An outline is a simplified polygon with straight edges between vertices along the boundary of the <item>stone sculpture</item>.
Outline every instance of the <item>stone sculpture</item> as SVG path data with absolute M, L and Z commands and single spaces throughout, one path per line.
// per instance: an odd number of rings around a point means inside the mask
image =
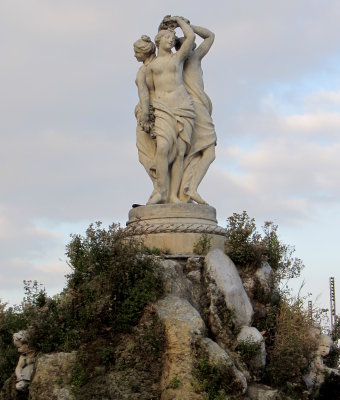
M 340 379 L 340 373 L 338 369 L 331 368 L 327 367 L 324 363 L 324 358 L 327 357 L 333 344 L 333 342 L 330 336 L 323 334 L 322 333 L 319 337 L 318 349 L 317 350 L 314 358 L 311 364 L 309 372 L 303 378 L 307 387 L 311 393 L 314 388 L 314 392 L 317 394 L 321 386 L 325 380 L 326 376 L 330 376 L 332 374 Z
M 28 387 L 31 381 L 32 376 L 34 367 L 35 359 L 35 351 L 29 347 L 28 338 L 28 333 L 24 330 L 13 334 L 13 341 L 17 349 L 20 354 L 19 360 L 17 366 L 15 370 L 16 378 L 16 390 L 21 391 L 25 391 Z
M 197 26 L 192 25 L 193 32 L 204 39 L 198 48 L 194 45 L 189 56 L 184 65 L 183 76 L 185 86 L 193 101 L 195 110 L 195 119 L 191 142 L 191 148 L 185 160 L 185 171 L 182 180 L 180 191 L 180 198 L 185 201 L 192 200 L 200 204 L 207 204 L 197 192 L 198 186 L 205 175 L 210 165 L 215 160 L 215 155 L 216 135 L 214 125 L 211 117 L 212 109 L 212 104 L 210 99 L 204 90 L 203 75 L 201 64 L 201 60 L 209 51 L 214 41 L 214 34 L 207 29 Z M 180 49 L 182 42 L 182 38 L 177 40 L 176 49 Z
M 139 102 L 135 109 L 135 114 L 137 121 L 136 137 L 139 159 L 152 181 L 154 189 L 154 191 L 151 196 L 152 198 L 156 189 L 156 172 L 155 165 L 156 143 L 152 133 L 153 123 L 152 100 L 154 91 L 152 89 L 152 84 L 149 82 L 150 91 L 146 86 L 146 69 L 148 65 L 156 56 L 156 47 L 148 35 L 142 35 L 141 38 L 134 43 L 134 50 L 137 61 L 144 63 L 137 72 L 136 83 L 139 95 Z
M 137 144 L 140 160 L 153 182 L 154 189 L 147 204 L 156 204 L 177 203 L 193 201 L 200 204 L 207 204 L 197 192 L 197 188 L 215 157 L 214 147 L 216 143 L 216 136 L 211 116 L 212 107 L 209 97 L 205 94 L 202 76 L 201 60 L 208 52 L 214 40 L 214 34 L 205 28 L 190 25 L 189 21 L 182 17 L 176 17 L 166 16 L 160 24 L 158 33 L 155 38 L 155 43 L 158 49 L 156 57 L 153 44 L 149 37 L 144 36 L 134 44 L 136 60 L 143 62 L 143 66 L 139 69 L 136 80 L 139 98 L 139 103 L 136 108 L 137 128 Z M 203 40 L 202 44 L 196 49 L 195 40 L 195 34 L 199 35 Z M 180 28 L 184 36 L 178 39 L 175 33 L 175 28 Z M 177 41 L 176 52 L 172 51 Z

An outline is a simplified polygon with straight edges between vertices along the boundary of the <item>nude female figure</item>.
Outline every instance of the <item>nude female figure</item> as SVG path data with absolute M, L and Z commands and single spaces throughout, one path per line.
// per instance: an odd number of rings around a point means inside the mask
M 195 114 L 191 98 L 185 88 L 182 75 L 184 62 L 188 56 L 194 43 L 195 35 L 190 26 L 181 17 L 170 17 L 183 30 L 184 36 L 183 43 L 180 50 L 175 53 L 171 52 L 175 42 L 175 32 L 171 30 L 160 30 L 155 39 L 158 52 L 157 57 L 146 67 L 146 80 L 149 92 L 154 92 L 152 102 L 154 109 L 155 121 L 153 131 L 156 138 L 156 154 L 155 161 L 156 169 L 157 189 L 147 204 L 169 203 L 179 203 L 178 193 L 183 174 L 184 156 L 190 151 L 191 137 Z

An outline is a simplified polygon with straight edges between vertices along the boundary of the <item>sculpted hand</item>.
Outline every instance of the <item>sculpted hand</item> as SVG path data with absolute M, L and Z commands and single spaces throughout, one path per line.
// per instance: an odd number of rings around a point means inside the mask
M 151 132 L 150 131 L 150 127 L 149 114 L 147 113 L 142 113 L 140 117 L 139 123 L 143 130 L 147 133 Z
M 190 24 L 190 21 L 188 19 L 181 16 L 172 16 L 174 17 L 169 18 L 173 21 L 178 23 L 179 19 L 181 21 L 187 22 L 185 23 Z

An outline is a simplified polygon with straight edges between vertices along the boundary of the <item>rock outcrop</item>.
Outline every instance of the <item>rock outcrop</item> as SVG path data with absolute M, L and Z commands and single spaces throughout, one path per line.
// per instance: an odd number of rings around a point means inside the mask
M 78 352 L 64 353 L 38 354 L 28 392 L 23 400 L 95 400 L 205 400 L 208 392 L 225 399 L 230 398 L 249 400 L 284 400 L 279 390 L 261 384 L 261 374 L 266 364 L 266 350 L 263 335 L 252 325 L 255 307 L 258 316 L 261 309 L 265 310 L 273 291 L 273 272 L 268 263 L 263 263 L 259 269 L 248 275 L 242 270 L 242 280 L 232 260 L 220 250 L 214 249 L 205 256 L 173 256 L 159 257 L 159 272 L 163 285 L 163 296 L 153 304 L 147 306 L 141 319 L 131 332 L 117 334 L 116 338 L 109 333 L 108 338 L 102 337 L 82 345 Z M 319 389 L 326 372 L 334 372 L 324 366 L 320 349 L 305 380 L 311 394 Z M 16 380 L 14 375 L 6 383 L 0 395 L 0 400 L 21 400 L 21 394 L 15 386 Z M 259 301 L 258 293 L 263 294 L 264 302 Z
M 55 400 L 73 400 L 74 398 L 71 381 L 72 381 L 72 375 L 76 360 L 76 352 L 70 353 L 60 353 L 44 354 L 39 356 L 36 363 L 34 377 L 30 385 L 29 394 L 29 400 L 40 400 L 44 399 Z
M 266 355 L 265 342 L 263 337 L 259 331 L 254 327 L 248 327 L 244 326 L 241 330 L 237 337 L 238 346 L 244 346 L 242 347 L 250 353 L 248 354 L 249 360 L 249 366 L 253 371 L 258 372 L 265 367 L 266 363 Z
M 215 313 L 213 310 L 218 302 L 218 298 L 222 295 L 224 297 L 225 305 L 228 310 L 231 314 L 232 319 L 236 326 L 250 326 L 253 315 L 253 307 L 243 286 L 242 282 L 235 266 L 231 259 L 220 250 L 218 249 L 214 249 L 205 257 L 205 274 L 207 282 L 207 288 L 211 301 L 211 314 Z

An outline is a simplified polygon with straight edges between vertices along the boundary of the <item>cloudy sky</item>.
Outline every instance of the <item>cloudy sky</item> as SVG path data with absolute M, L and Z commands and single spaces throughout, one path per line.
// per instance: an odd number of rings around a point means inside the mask
M 68 272 L 64 252 L 70 233 L 84 233 L 89 223 L 96 221 L 125 223 L 132 203 L 145 203 L 151 191 L 151 183 L 137 159 L 135 144 L 135 121 L 133 112 L 137 99 L 135 76 L 139 65 L 134 57 L 132 43 L 144 33 L 154 37 L 159 23 L 165 14 L 183 15 L 193 23 L 211 29 L 217 35 L 214 45 L 203 62 L 206 90 L 213 102 L 213 115 L 218 137 L 217 158 L 200 187 L 201 195 L 216 208 L 220 226 L 225 226 L 227 217 L 243 210 L 256 219 L 259 227 L 268 219 L 278 224 L 281 241 L 296 246 L 296 254 L 306 265 L 303 275 L 306 290 L 319 305 L 328 307 L 328 278 L 333 275 L 340 289 L 339 255 L 340 193 L 340 3 L 336 0 L 262 0 L 194 1 L 32 0 L 0 0 L 0 137 L 0 298 L 12 304 L 21 302 L 23 294 L 23 279 L 35 279 L 44 284 L 50 294 L 57 293 L 65 284 L 64 275 Z

